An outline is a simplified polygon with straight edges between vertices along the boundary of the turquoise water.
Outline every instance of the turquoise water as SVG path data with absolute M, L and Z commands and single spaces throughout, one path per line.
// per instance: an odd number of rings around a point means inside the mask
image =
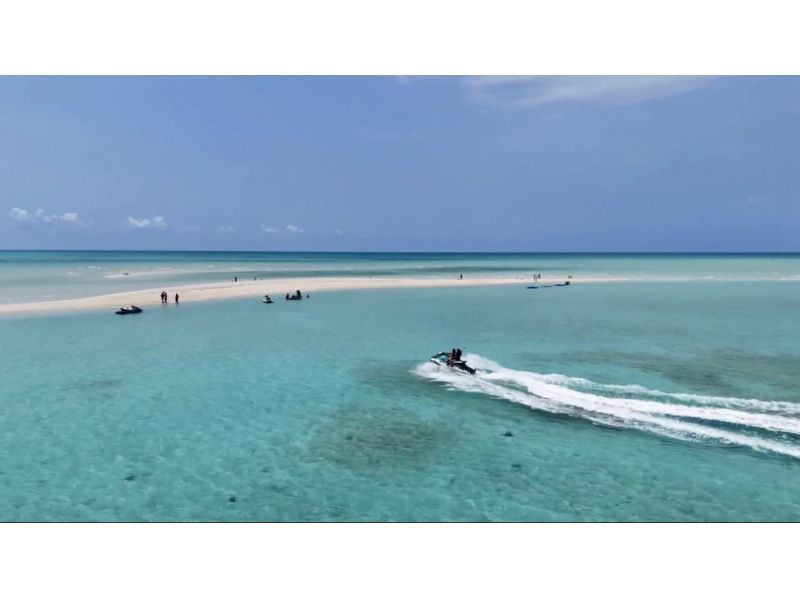
M 100 313 L 0 319 L 0 438 L 0 518 L 7 521 L 731 521 L 800 520 L 800 283 L 789 280 L 723 281 L 729 273 L 755 268 L 751 260 L 776 259 L 791 276 L 792 258 L 729 258 L 719 260 L 718 280 L 668 283 L 624 282 L 532 290 L 519 286 L 317 293 L 308 301 L 262 305 L 257 299 L 163 306 L 129 318 Z M 426 356 L 455 345 L 465 347 L 468 361 L 480 368 L 475 377 L 437 369 Z M 627 258 L 644 271 L 659 270 L 658 258 Z

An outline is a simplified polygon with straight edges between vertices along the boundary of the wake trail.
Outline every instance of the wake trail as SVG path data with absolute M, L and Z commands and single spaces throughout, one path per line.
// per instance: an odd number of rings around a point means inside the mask
M 473 376 L 431 363 L 420 364 L 415 371 L 416 375 L 445 384 L 449 389 L 482 394 L 525 405 L 535 410 L 568 415 L 611 426 L 643 430 L 673 438 L 698 441 L 707 440 L 785 455 L 800 459 L 800 445 L 790 441 L 775 440 L 758 435 L 766 433 L 800 436 L 800 405 L 794 403 L 664 392 L 635 385 L 612 385 L 597 383 L 587 379 L 510 369 L 476 354 L 465 355 L 465 359 L 479 371 Z M 719 424 L 747 428 L 747 433 L 726 429 Z

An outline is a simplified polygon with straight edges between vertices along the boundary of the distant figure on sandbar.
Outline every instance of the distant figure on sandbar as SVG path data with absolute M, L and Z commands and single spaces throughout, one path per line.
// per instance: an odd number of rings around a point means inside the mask
M 459 276 L 459 280 L 463 280 L 463 274 L 460 274 Z
M 167 303 L 167 293 L 164 291 L 162 291 L 161 295 L 160 293 L 161 302 L 162 304 Z
M 235 283 L 238 282 L 238 277 L 236 276 L 235 275 L 234 280 Z
M 179 302 L 179 296 L 177 292 L 175 295 L 175 303 L 178 304 Z

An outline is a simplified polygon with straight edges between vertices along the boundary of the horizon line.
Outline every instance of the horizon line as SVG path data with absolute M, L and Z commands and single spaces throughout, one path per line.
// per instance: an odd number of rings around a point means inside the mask
M 504 250 L 474 251 L 465 250 L 461 251 L 451 250 L 263 250 L 237 249 L 233 250 L 203 249 L 0 249 L 0 252 L 95 252 L 99 253 L 110 252 L 145 253 L 270 253 L 293 254 L 416 254 L 473 255 L 477 254 L 486 255 L 496 254 L 501 255 L 528 255 L 532 254 L 573 255 L 595 255 L 599 254 L 634 255 L 800 255 L 800 250 L 794 251 L 771 251 L 767 250 L 759 251 L 736 250 L 726 251 L 700 250 L 649 251 L 603 250 L 573 251 L 543 250 L 508 251 Z

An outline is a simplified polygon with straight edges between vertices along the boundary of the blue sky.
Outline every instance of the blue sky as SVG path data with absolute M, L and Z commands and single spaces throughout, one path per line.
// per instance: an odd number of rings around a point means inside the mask
M 800 77 L 491 77 L 485 78 L 309 77 L 0 78 L 0 249 L 109 249 L 513 251 L 800 251 Z

